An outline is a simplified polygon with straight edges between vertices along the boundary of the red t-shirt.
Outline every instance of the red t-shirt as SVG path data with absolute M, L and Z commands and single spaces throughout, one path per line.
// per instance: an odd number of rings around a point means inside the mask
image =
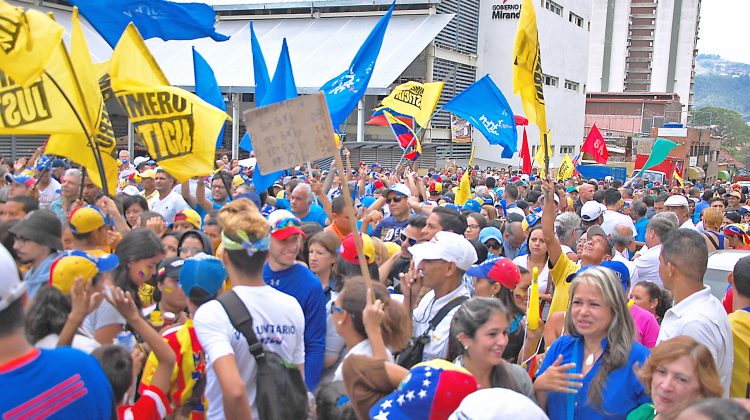
M 158 387 L 152 386 L 145 386 L 141 388 L 141 396 L 135 404 L 131 405 L 122 405 L 117 408 L 118 419 L 123 420 L 162 420 L 166 415 L 171 414 L 171 410 L 169 401 L 166 395 Z

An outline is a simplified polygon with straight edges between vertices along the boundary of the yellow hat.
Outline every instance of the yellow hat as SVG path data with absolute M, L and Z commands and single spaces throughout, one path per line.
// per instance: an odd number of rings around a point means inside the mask
M 359 264 L 359 261 L 354 238 L 351 233 L 344 238 L 344 239 L 337 253 L 347 261 L 353 264 Z M 363 252 L 368 264 L 375 262 L 375 248 L 371 237 L 366 234 L 361 234 L 360 233 L 363 247 Z
M 393 242 L 384 242 L 384 244 L 388 251 L 388 256 L 392 256 L 398 252 L 400 252 L 401 248 L 397 243 Z
M 68 223 L 71 229 L 74 234 L 83 234 L 95 231 L 103 226 L 112 224 L 108 217 L 107 217 L 95 206 L 87 206 L 83 207 L 80 207 L 71 212 L 68 219 Z
M 200 230 L 201 224 L 201 218 L 199 214 L 195 210 L 189 209 L 183 209 L 176 214 L 174 218 L 174 222 L 185 221 L 192 225 L 195 230 Z
M 119 263 L 119 259 L 116 254 L 107 254 L 97 257 L 86 252 L 78 250 L 64 252 L 58 259 L 53 262 L 50 268 L 49 284 L 58 289 L 66 295 L 69 295 L 76 278 L 82 277 L 84 285 L 92 280 L 98 273 L 113 270 Z

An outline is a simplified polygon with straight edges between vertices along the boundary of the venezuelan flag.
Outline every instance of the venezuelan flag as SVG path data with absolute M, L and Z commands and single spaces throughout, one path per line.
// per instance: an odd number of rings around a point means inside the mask
M 397 119 L 408 125 L 410 129 L 414 130 L 414 126 L 415 122 L 414 117 L 396 112 L 388 108 L 381 106 L 382 107 L 375 108 L 371 117 L 366 123 L 371 125 L 382 126 L 389 126 L 388 121 L 384 113 L 387 112 Z
M 392 131 L 405 153 L 403 157 L 413 162 L 421 156 L 422 151 L 421 144 L 417 136 L 409 126 L 401 120 L 396 117 L 388 111 L 384 111 L 383 113 Z

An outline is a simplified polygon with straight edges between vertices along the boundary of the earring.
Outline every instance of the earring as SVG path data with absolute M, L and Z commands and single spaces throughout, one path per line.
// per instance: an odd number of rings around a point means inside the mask
M 338 321 L 338 325 L 342 325 L 343 323 L 343 321 Z

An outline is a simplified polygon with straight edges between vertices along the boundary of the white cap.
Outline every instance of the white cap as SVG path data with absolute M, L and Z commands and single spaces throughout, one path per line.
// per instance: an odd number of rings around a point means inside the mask
M 448 419 L 451 420 L 462 420 L 466 419 L 477 420 L 489 420 L 501 418 L 519 420 L 545 420 L 549 419 L 542 409 L 526 396 L 511 390 L 503 388 L 486 388 L 471 393 L 462 400 L 459 406 Z
M 418 267 L 422 260 L 442 260 L 455 263 L 458 268 L 465 271 L 472 266 L 477 259 L 476 251 L 473 245 L 463 236 L 452 232 L 441 231 L 436 233 L 433 239 L 429 242 L 415 245 L 408 248 L 413 257 L 415 267 Z
M 0 277 L 0 311 L 4 310 L 11 304 L 25 294 L 26 290 L 26 284 L 20 280 L 15 262 L 12 256 L 4 246 L 0 244 L 0 271 L 7 273 Z
M 602 205 L 594 200 L 589 200 L 582 205 L 581 212 L 581 217 L 583 221 L 590 222 L 595 220 L 599 218 L 602 214 L 604 210 Z
M 526 215 L 523 210 L 517 207 L 513 207 L 506 210 L 506 216 L 507 216 L 514 213 L 520 215 L 521 217 L 525 217 Z
M 686 197 L 682 195 L 670 195 L 664 203 L 665 207 L 688 207 L 689 205 L 688 201 Z
M 146 156 L 139 156 L 134 158 L 133 163 L 136 168 L 143 163 L 149 162 L 150 158 Z
M 137 187 L 136 187 L 132 185 L 129 185 L 122 189 L 122 193 L 131 196 L 135 196 L 140 194 L 140 192 Z
M 410 190 L 405 184 L 401 183 L 397 183 L 390 186 L 389 190 L 398 193 L 407 197 L 411 197 L 411 195 L 412 195 Z

